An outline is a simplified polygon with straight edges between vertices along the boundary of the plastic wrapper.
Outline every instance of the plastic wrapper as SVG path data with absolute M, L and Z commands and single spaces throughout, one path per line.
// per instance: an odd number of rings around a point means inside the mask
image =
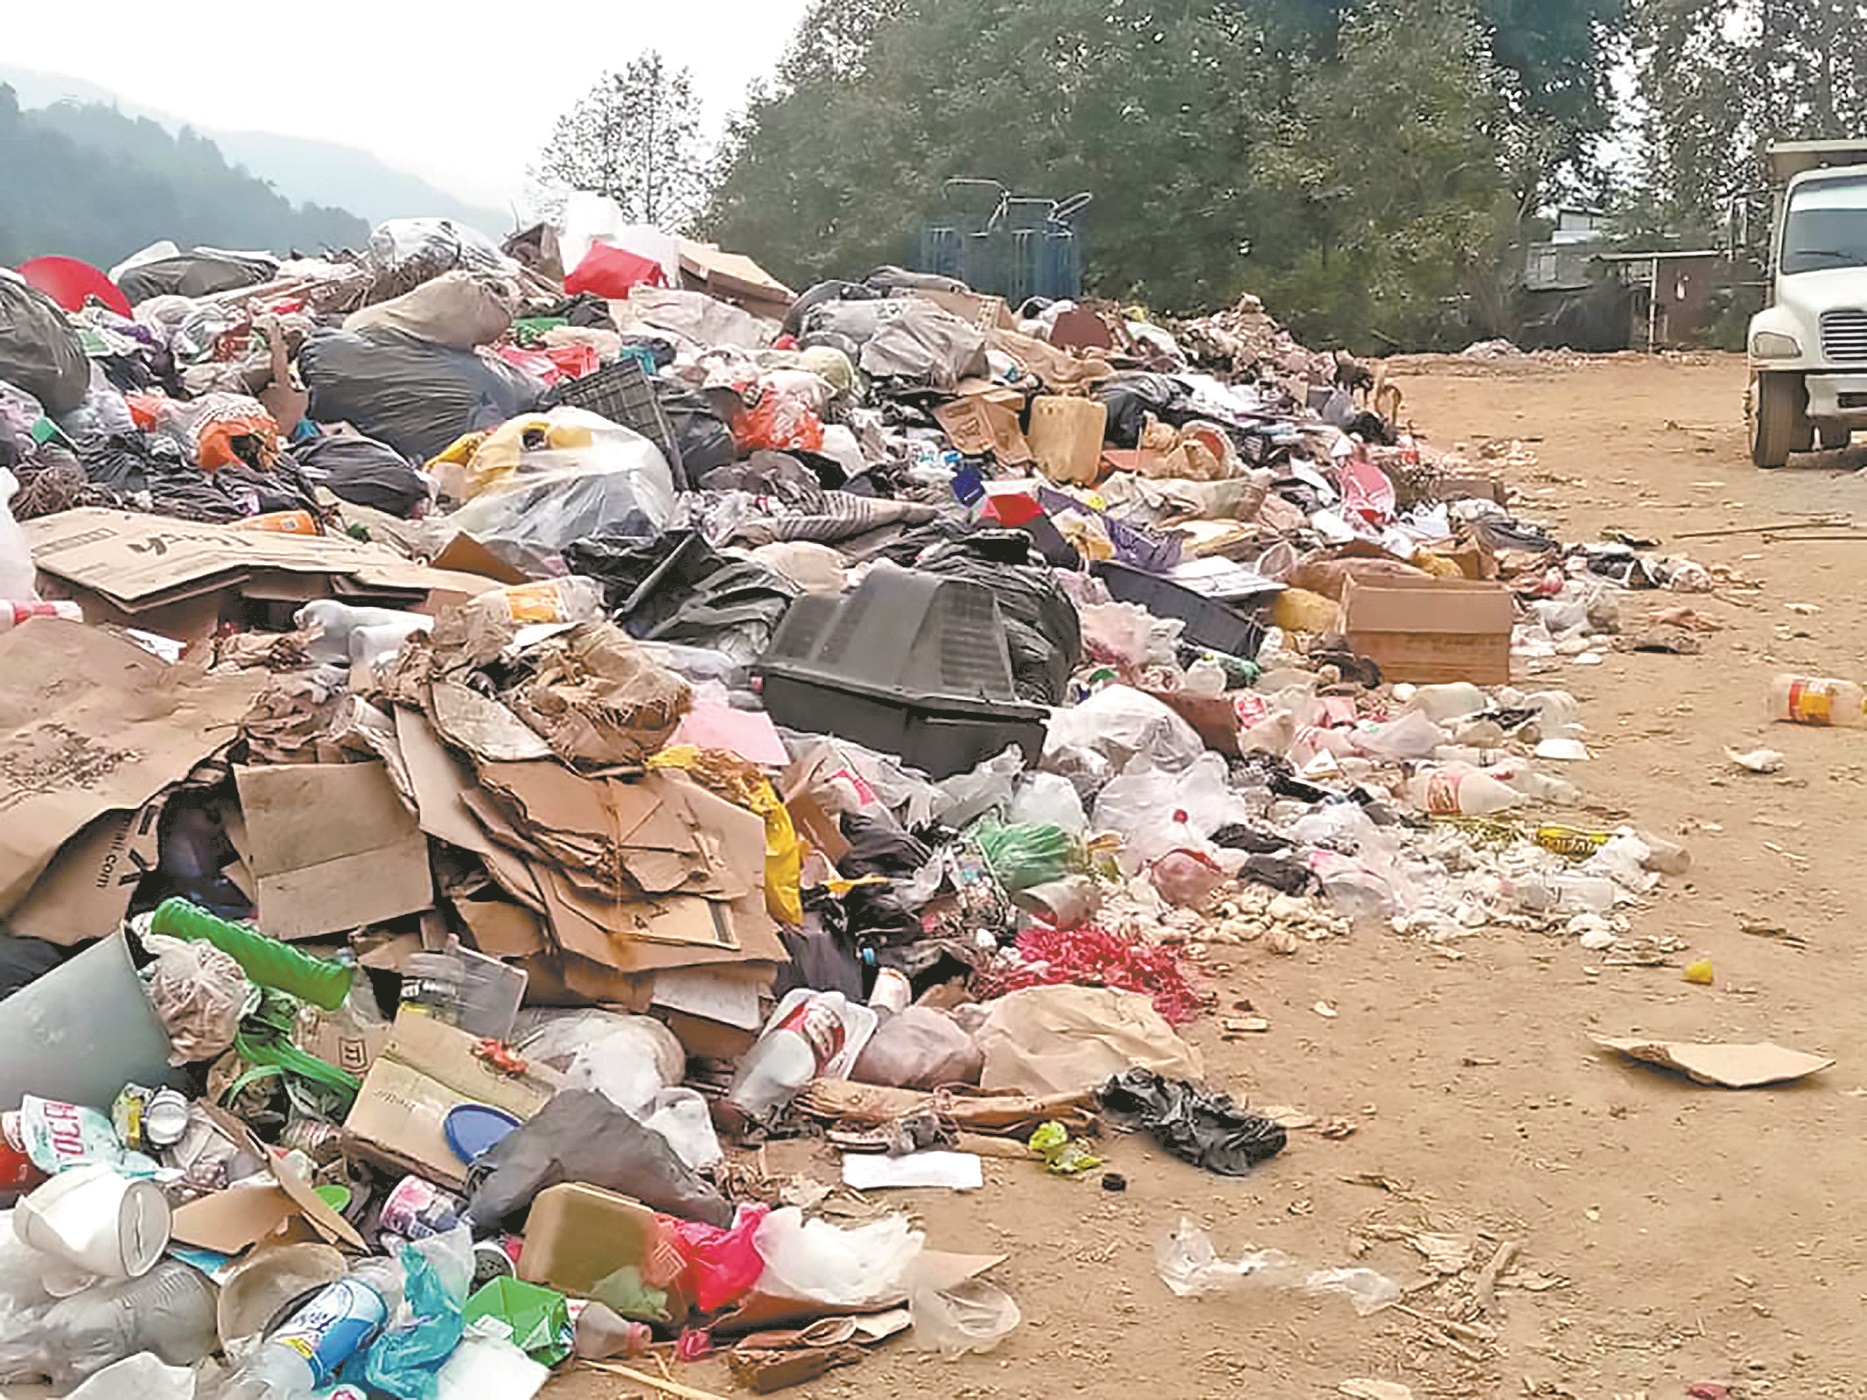
M 401 1253 L 405 1277 L 403 1301 L 381 1336 L 370 1345 L 362 1371 L 371 1389 L 405 1400 L 435 1400 L 440 1387 L 439 1375 L 463 1335 L 463 1311 L 474 1276 L 473 1242 L 469 1228 L 463 1224 L 451 1231 L 407 1245 Z
M 917 1285 L 910 1288 L 908 1305 L 912 1319 L 911 1345 L 917 1349 L 937 1351 L 950 1359 L 970 1353 L 988 1353 L 1023 1320 L 1021 1311 L 1008 1293 L 987 1281 L 974 1278 L 940 1289 Z
M 911 1270 L 922 1249 L 925 1234 L 912 1228 L 906 1215 L 894 1215 L 848 1230 L 822 1219 L 805 1221 L 799 1209 L 787 1207 L 772 1211 L 759 1226 L 753 1239 L 766 1267 L 759 1284 L 763 1292 L 834 1306 L 858 1308 L 883 1303 L 903 1292 Z
M 1342 1294 L 1349 1298 L 1359 1315 L 1366 1316 L 1400 1300 L 1402 1291 L 1398 1283 L 1368 1268 L 1307 1269 L 1291 1257 L 1275 1250 L 1253 1251 L 1231 1261 L 1219 1256 L 1209 1233 L 1183 1217 L 1177 1228 L 1157 1243 L 1156 1271 L 1168 1288 L 1179 1297 L 1195 1297 L 1237 1287 L 1246 1282 L 1297 1288 L 1313 1294 Z
M 820 452 L 823 446 L 824 428 L 818 413 L 800 397 L 791 393 L 767 392 L 734 426 L 734 439 L 743 451 L 766 450 Z
M 205 941 L 189 941 L 151 934 L 143 940 L 155 960 L 147 975 L 150 999 L 172 1042 L 171 1064 L 177 1065 L 214 1059 L 232 1047 L 251 986 L 236 959 Z
M 754 1241 L 771 1208 L 759 1203 L 739 1205 L 730 1228 L 725 1229 L 689 1221 L 666 1219 L 665 1226 L 683 1260 L 682 1290 L 702 1313 L 713 1313 L 740 1301 L 758 1283 L 767 1266 Z

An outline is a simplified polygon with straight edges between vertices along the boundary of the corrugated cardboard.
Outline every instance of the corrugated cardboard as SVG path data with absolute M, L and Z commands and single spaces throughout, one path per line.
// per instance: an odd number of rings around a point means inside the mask
M 996 329 L 1012 331 L 1017 330 L 1017 322 L 1003 297 L 972 292 L 917 289 L 903 289 L 897 295 L 909 295 L 931 302 L 981 331 Z
M 122 921 L 138 884 L 156 865 L 158 858 L 158 830 L 164 795 L 157 796 L 138 811 L 112 811 L 99 816 L 63 846 L 23 900 L 6 919 L 11 933 L 66 946 L 111 934 Z
M 245 820 L 251 871 L 259 886 L 258 922 L 271 936 L 290 940 L 349 930 L 429 908 L 434 900 L 425 837 L 379 762 L 235 768 L 235 775 Z
M 293 536 L 126 511 L 84 507 L 42 517 L 24 524 L 39 571 L 59 580 L 83 602 L 82 590 L 150 627 L 145 614 L 217 592 L 248 593 L 256 599 L 302 600 L 313 597 L 348 596 L 364 602 L 387 594 L 416 601 L 435 590 L 469 597 L 489 586 L 483 576 L 444 571 L 411 562 L 385 548 L 339 536 Z
M 66 841 L 103 813 L 136 809 L 234 738 L 235 725 L 267 678 L 262 671 L 208 677 L 190 665 L 170 666 L 131 642 L 81 623 L 38 618 L 0 635 L 0 911 L 17 906 Z
M 418 809 L 420 829 L 431 836 L 483 855 L 492 845 L 482 826 L 476 821 L 462 799 L 476 785 L 470 768 L 445 747 L 424 714 L 413 709 L 398 706 L 395 712 L 395 731 Z
M 1509 684 L 1511 631 L 1515 613 L 1512 595 L 1503 585 L 1456 580 L 1391 578 L 1372 584 L 1350 576 L 1344 580 L 1341 611 L 1342 629 L 1353 652 L 1373 658 L 1389 682 L 1434 683 L 1465 681 L 1483 685 Z
M 453 1188 L 464 1186 L 466 1166 L 446 1143 L 444 1122 L 450 1110 L 464 1103 L 488 1104 L 526 1121 L 540 1109 L 559 1088 L 559 1076 L 541 1066 L 529 1066 L 523 1076 L 506 1075 L 475 1053 L 479 1039 L 426 1015 L 405 1010 L 398 1015 L 382 1053 L 370 1069 L 344 1127 L 347 1143 L 361 1154 Z

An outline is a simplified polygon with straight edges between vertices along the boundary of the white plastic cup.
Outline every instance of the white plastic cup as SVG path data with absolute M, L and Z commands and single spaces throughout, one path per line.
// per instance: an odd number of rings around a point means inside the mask
M 170 1205 L 154 1182 L 125 1177 L 106 1164 L 91 1164 L 66 1170 L 19 1200 L 13 1215 L 15 1231 L 21 1241 L 90 1276 L 111 1280 L 141 1277 L 160 1259 L 170 1240 Z

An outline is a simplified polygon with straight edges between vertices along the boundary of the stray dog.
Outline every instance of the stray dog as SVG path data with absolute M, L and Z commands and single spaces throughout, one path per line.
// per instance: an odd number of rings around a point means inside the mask
M 1369 407 L 1389 424 L 1397 427 L 1404 396 L 1398 386 L 1388 382 L 1386 362 L 1379 362 L 1372 368 L 1343 351 L 1336 351 L 1334 381 L 1337 387 L 1348 392 L 1362 405 Z

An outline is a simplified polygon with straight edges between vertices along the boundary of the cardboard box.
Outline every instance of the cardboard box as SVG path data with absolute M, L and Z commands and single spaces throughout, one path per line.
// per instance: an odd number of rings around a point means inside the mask
M 160 818 L 166 792 L 152 799 L 138 811 L 111 811 L 99 816 L 65 844 L 7 919 L 10 932 L 67 947 L 110 934 L 122 922 L 138 884 L 157 866 Z
M 1387 681 L 1426 684 L 1463 681 L 1484 685 L 1509 684 L 1511 631 L 1515 615 L 1514 597 L 1504 585 L 1457 580 L 1392 578 L 1373 584 L 1348 577 L 1344 581 L 1341 608 L 1342 628 L 1352 651 L 1375 660 Z
M 444 1125 L 448 1112 L 463 1104 L 486 1104 L 506 1111 L 523 1121 L 534 1115 L 558 1091 L 560 1076 L 541 1066 L 529 1066 L 523 1076 L 506 1075 L 475 1053 L 481 1042 L 474 1036 L 421 1013 L 404 1010 L 397 1017 L 386 1045 L 370 1069 L 344 1127 L 347 1145 L 362 1155 L 456 1189 L 464 1185 L 466 1166 L 447 1144 Z
M 234 1256 L 263 1241 L 278 1243 L 322 1241 L 361 1250 L 366 1246 L 354 1228 L 316 1194 L 309 1183 L 281 1158 L 268 1150 L 239 1119 L 219 1108 L 205 1105 L 204 1110 L 221 1136 L 265 1162 L 273 1175 L 273 1184 L 244 1184 L 215 1193 L 177 1208 L 172 1215 L 171 1237 L 179 1243 Z

